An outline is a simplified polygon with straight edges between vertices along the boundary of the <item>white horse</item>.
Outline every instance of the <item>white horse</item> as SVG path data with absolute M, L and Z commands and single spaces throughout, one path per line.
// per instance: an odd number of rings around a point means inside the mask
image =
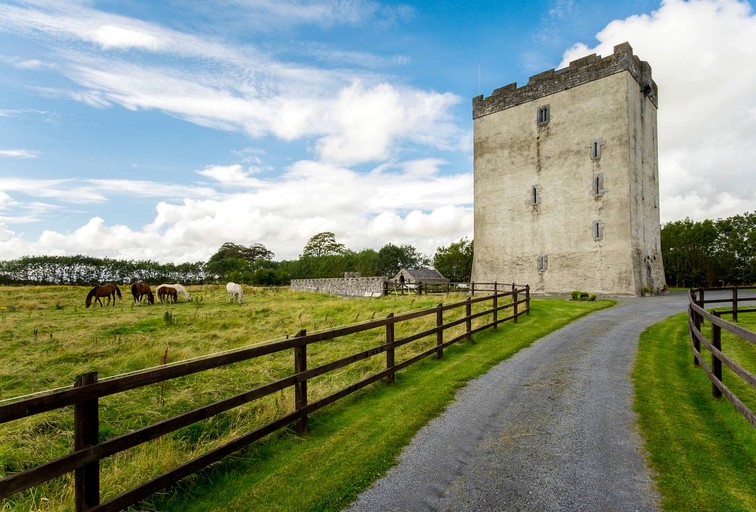
M 183 294 L 186 300 L 190 301 L 192 300 L 191 296 L 184 286 L 180 284 L 160 284 L 155 291 L 155 295 L 158 295 L 158 291 L 163 287 L 171 287 L 175 289 L 178 293 Z
M 235 299 L 241 305 L 243 301 L 243 291 L 242 287 L 238 284 L 232 282 L 228 282 L 226 286 L 227 294 L 228 294 L 229 302 L 233 302 Z

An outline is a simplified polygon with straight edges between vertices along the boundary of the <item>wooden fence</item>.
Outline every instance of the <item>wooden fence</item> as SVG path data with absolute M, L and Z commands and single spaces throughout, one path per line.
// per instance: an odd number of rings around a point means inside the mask
M 722 318 L 723 315 L 732 315 L 734 321 L 737 321 L 738 313 L 756 312 L 756 308 L 745 308 L 739 307 L 743 302 L 756 301 L 756 296 L 742 297 L 739 292 L 756 290 L 756 288 L 705 288 L 689 289 L 689 315 L 688 322 L 695 365 L 702 366 L 712 383 L 712 393 L 715 398 L 725 396 L 752 425 L 756 428 L 756 415 L 722 382 L 722 362 L 736 375 L 752 386 L 756 388 L 756 376 L 733 361 L 722 352 L 721 339 L 722 329 L 752 344 L 756 344 L 756 334 Z M 705 310 L 706 304 L 724 303 L 732 305 L 729 310 L 710 311 Z M 702 334 L 701 328 L 705 320 L 711 322 L 711 341 Z M 727 298 L 705 298 L 706 291 L 732 294 Z M 701 344 L 711 352 L 711 367 L 708 366 L 701 353 Z
M 303 330 L 289 339 L 246 348 L 100 381 L 96 372 L 78 376 L 73 387 L 0 405 L 0 423 L 10 422 L 68 406 L 74 406 L 74 451 L 64 456 L 0 480 L 0 500 L 73 471 L 76 511 L 114 511 L 121 510 L 244 447 L 290 424 L 295 424 L 298 434 L 305 435 L 309 415 L 321 408 L 382 379 L 392 384 L 397 372 L 429 356 L 442 357 L 445 348 L 478 332 L 530 313 L 529 286 L 512 285 L 511 289 L 424 310 L 396 315 L 392 314 L 385 318 L 311 334 Z M 106 440 L 99 440 L 99 398 L 256 358 L 285 351 L 291 351 L 294 373 L 236 395 Z M 100 460 L 176 431 L 182 428 L 288 388 L 294 388 L 295 409 L 210 451 L 104 503 L 100 503 Z M 330 395 L 312 402 L 308 401 L 308 380 L 380 354 L 385 354 L 386 368 Z M 312 368 L 308 367 L 308 345 L 373 329 L 385 329 L 385 343 Z M 435 327 L 400 338 L 394 335 L 396 325 L 422 317 L 435 318 Z M 436 339 L 432 347 L 401 361 L 396 360 L 396 349 L 424 338 Z M 463 333 L 445 340 L 444 332 L 456 326 L 464 326 Z M 464 311 L 460 318 L 445 321 L 444 313 L 453 310 Z M 473 313 L 473 304 L 487 308 Z M 485 323 L 473 328 L 474 318 Z M 494 283 L 488 287 L 497 291 L 500 285 Z

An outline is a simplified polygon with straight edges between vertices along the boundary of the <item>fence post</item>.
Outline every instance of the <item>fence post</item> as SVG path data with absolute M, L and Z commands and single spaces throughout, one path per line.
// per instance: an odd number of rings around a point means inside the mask
M 513 310 L 513 323 L 517 323 L 518 321 L 518 291 L 515 284 L 513 282 L 512 286 L 512 290 Z
M 395 337 L 395 324 L 391 322 L 386 325 L 386 342 L 387 346 L 386 355 L 386 361 L 387 369 L 391 371 L 387 374 L 387 384 L 390 385 L 394 384 L 395 380 L 395 373 L 393 369 L 395 365 L 395 349 L 394 345 Z M 394 313 L 390 313 L 386 318 L 391 319 L 394 317 Z
M 493 305 L 492 303 L 493 311 L 493 327 L 495 331 L 498 327 L 498 292 L 497 281 L 494 282 L 494 286 Z
M 689 316 L 692 316 L 695 331 L 700 334 L 701 328 L 700 315 L 693 310 L 692 306 L 689 306 Z M 700 342 L 697 336 L 694 333 L 693 338 L 693 345 L 696 352 L 700 354 Z M 699 362 L 695 353 L 693 361 L 694 366 L 698 366 Z
M 466 331 L 467 335 L 466 337 L 468 341 L 472 339 L 470 333 L 472 329 L 472 322 L 471 317 L 472 311 L 471 300 L 471 296 L 466 299 L 465 315 L 466 313 Z
M 526 315 L 530 316 L 530 301 L 529 288 L 529 284 L 527 284 L 525 288 L 526 300 Z
M 99 422 L 98 399 L 94 398 L 74 405 L 74 449 L 79 450 L 96 445 L 99 441 Z M 77 512 L 83 512 L 99 505 L 100 500 L 99 491 L 99 460 L 75 470 L 75 506 Z M 98 372 L 89 372 L 76 377 L 74 387 L 79 387 L 98 383 Z
M 738 320 L 738 290 L 737 286 L 734 286 L 732 290 L 732 299 L 733 321 L 737 322 Z
M 715 379 L 721 383 L 722 381 L 722 362 L 712 351 L 712 372 Z M 712 343 L 713 347 L 721 351 L 721 327 L 712 322 Z M 712 382 L 712 394 L 714 398 L 720 398 L 722 394 L 719 388 Z M 715 315 L 719 317 L 721 315 Z
M 295 387 L 295 407 L 298 412 L 307 407 L 307 378 L 298 378 Z M 307 370 L 307 352 L 306 343 L 294 347 L 294 369 L 296 375 Z M 308 423 L 308 417 L 304 415 L 297 419 L 296 424 L 297 435 L 303 436 L 307 433 Z M 301 330 L 293 337 L 297 338 L 306 336 L 306 330 Z
M 475 292 L 475 284 L 472 280 L 470 283 L 470 295 L 473 296 L 474 296 Z
M 442 349 L 443 341 L 443 305 L 442 303 L 437 306 L 436 317 L 436 323 L 437 331 L 436 335 L 437 347 L 437 358 L 443 358 L 443 347 Z

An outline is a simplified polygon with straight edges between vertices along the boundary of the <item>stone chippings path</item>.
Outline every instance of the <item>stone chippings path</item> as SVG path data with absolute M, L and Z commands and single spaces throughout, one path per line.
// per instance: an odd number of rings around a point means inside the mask
M 584 317 L 542 339 L 463 388 L 444 413 L 420 430 L 401 454 L 397 465 L 358 497 L 347 510 L 351 512 L 384 511 L 658 511 L 659 497 L 654 489 L 650 470 L 646 467 L 632 403 L 633 391 L 630 378 L 640 333 L 649 326 L 687 308 L 687 296 L 678 292 L 664 296 L 628 299 L 615 306 Z

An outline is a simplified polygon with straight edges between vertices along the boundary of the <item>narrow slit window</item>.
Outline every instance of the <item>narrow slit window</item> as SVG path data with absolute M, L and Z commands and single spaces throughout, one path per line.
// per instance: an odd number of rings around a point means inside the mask
M 536 204 L 540 204 L 540 194 L 539 190 L 537 186 L 532 186 L 531 191 L 531 204 L 536 205 Z
M 600 140 L 596 139 L 591 142 L 590 150 L 591 160 L 600 160 L 601 156 L 601 148 L 602 144 Z
M 593 221 L 592 226 L 592 233 L 594 241 L 598 241 L 602 240 L 603 236 L 603 225 L 601 221 Z
M 604 191 L 603 174 L 599 172 L 598 174 L 594 174 L 593 179 L 592 188 L 594 196 L 598 196 L 603 195 Z
M 548 105 L 538 107 L 537 116 L 537 122 L 538 126 L 548 124 L 550 119 L 550 106 Z
M 539 272 L 543 272 L 547 270 L 548 266 L 548 255 L 540 255 L 542 256 L 538 256 L 537 262 L 538 266 L 538 270 Z

